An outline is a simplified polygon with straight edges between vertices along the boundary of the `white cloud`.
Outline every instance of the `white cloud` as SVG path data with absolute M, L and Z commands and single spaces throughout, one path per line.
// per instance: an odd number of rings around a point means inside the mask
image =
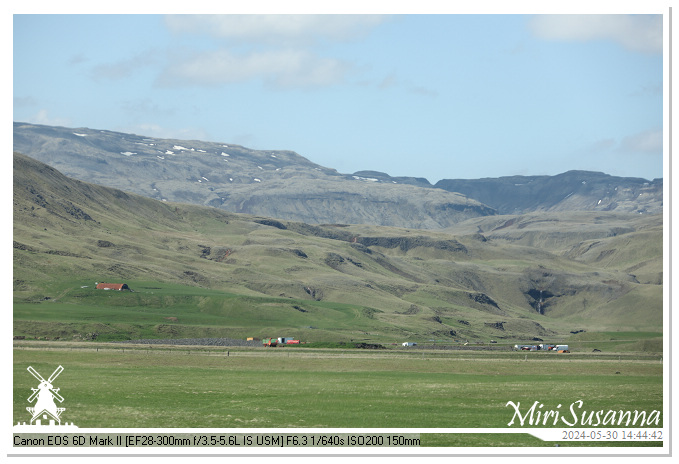
M 542 39 L 572 41 L 611 40 L 620 44 L 628 50 L 646 53 L 662 53 L 663 38 L 662 31 L 662 15 L 589 14 L 579 15 L 562 14 L 560 15 L 537 15 L 532 18 L 530 25 L 531 29 L 536 36 Z
M 407 92 L 418 95 L 429 97 L 436 97 L 439 95 L 437 91 L 424 86 L 415 84 L 411 81 L 400 81 L 394 74 L 390 74 L 377 84 L 377 89 L 384 90 L 396 87 L 401 87 Z
M 27 122 L 37 124 L 57 126 L 70 126 L 71 124 L 70 120 L 63 118 L 57 118 L 49 116 L 47 109 L 41 109 L 34 115 L 28 118 Z
M 424 96 L 429 97 L 436 97 L 439 95 L 438 91 L 431 89 L 427 87 L 418 85 L 414 85 L 414 86 L 409 87 L 408 91 L 415 94 Z
M 158 82 L 162 85 L 192 84 L 201 85 L 220 85 L 262 77 L 267 83 L 280 87 L 307 87 L 331 85 L 341 82 L 351 66 L 347 63 L 333 58 L 324 58 L 304 49 L 277 49 L 237 54 L 225 49 L 207 52 L 176 60 L 169 66 Z
M 103 79 L 119 80 L 129 77 L 138 72 L 143 68 L 147 66 L 152 66 L 156 61 L 156 52 L 150 50 L 132 57 L 112 63 L 100 64 L 93 67 L 91 71 L 92 78 L 96 80 Z
M 278 88 L 302 88 L 328 86 L 343 82 L 348 71 L 354 69 L 354 65 L 345 60 L 323 55 L 315 49 L 325 42 L 351 41 L 362 38 L 388 17 L 381 15 L 369 15 L 257 14 L 253 15 L 237 14 L 233 15 L 165 15 L 165 23 L 169 30 L 176 34 L 202 35 L 216 43 L 217 47 L 211 51 L 203 51 L 175 58 L 158 80 L 159 85 L 220 85 L 256 79 Z
M 382 80 L 382 82 L 378 84 L 378 88 L 381 89 L 385 89 L 393 87 L 396 83 L 396 77 L 392 74 L 390 74 Z
M 662 130 L 649 130 L 623 138 L 620 145 L 620 149 L 624 152 L 647 154 L 657 154 L 662 153 L 663 143 L 663 134 Z
M 68 64 L 73 65 L 77 65 L 89 61 L 89 60 L 83 53 L 79 53 L 74 55 L 69 58 L 68 63 Z
M 596 153 L 606 152 L 614 148 L 617 143 L 615 139 L 611 138 L 608 138 L 599 140 L 592 144 L 590 148 L 591 152 Z
M 630 96 L 637 97 L 643 97 L 647 96 L 654 97 L 660 96 L 661 98 L 663 94 L 663 86 L 661 82 L 656 84 L 652 84 L 640 86 L 638 89 L 630 93 Z
M 320 38 L 343 41 L 361 37 L 375 26 L 386 20 L 387 16 L 381 15 L 344 15 L 332 14 L 322 15 L 304 14 L 298 15 L 278 14 L 274 15 L 260 14 L 253 15 L 241 14 L 234 15 L 169 15 L 165 17 L 165 23 L 171 32 L 206 35 L 224 39 L 235 39 L 261 43 L 285 43 L 314 42 Z

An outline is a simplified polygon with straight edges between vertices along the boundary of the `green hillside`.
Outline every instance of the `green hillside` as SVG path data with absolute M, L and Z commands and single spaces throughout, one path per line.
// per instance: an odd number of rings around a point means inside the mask
M 487 343 L 492 339 L 503 345 L 536 338 L 547 341 L 567 339 L 574 330 L 662 332 L 662 217 L 603 213 L 553 213 L 538 216 L 474 218 L 444 231 L 435 231 L 341 224 L 318 226 L 226 212 L 215 208 L 163 202 L 66 178 L 50 167 L 15 152 L 14 161 L 14 336 L 72 339 L 118 340 L 143 338 L 254 337 L 289 335 L 308 341 L 370 340 L 381 343 L 441 341 L 447 343 Z M 134 292 L 95 290 L 95 282 L 126 282 Z

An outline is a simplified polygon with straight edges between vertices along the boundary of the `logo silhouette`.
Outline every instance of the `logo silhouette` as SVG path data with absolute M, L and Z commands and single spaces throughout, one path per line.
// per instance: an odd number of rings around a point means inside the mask
M 58 393 L 60 388 L 54 388 L 53 383 L 54 381 L 64 369 L 60 364 L 59 366 L 46 381 L 35 369 L 30 366 L 27 369 L 40 383 L 37 388 L 31 388 L 33 393 L 28 399 L 29 404 L 37 399 L 34 407 L 26 407 L 27 411 L 32 414 L 31 424 L 41 425 L 40 417 L 50 420 L 50 425 L 56 424 L 61 425 L 60 416 L 66 408 L 58 407 L 54 400 L 56 399 L 60 404 L 65 399 Z

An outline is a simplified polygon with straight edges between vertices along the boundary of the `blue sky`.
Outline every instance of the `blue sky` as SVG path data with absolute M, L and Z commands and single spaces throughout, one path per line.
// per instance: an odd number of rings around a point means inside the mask
M 253 149 L 292 150 L 317 163 L 348 174 L 361 170 L 380 170 L 392 175 L 426 177 L 432 184 L 441 179 L 553 174 L 578 169 L 651 179 L 663 176 L 663 21 L 669 5 L 649 3 L 641 15 L 402 14 L 390 15 L 256 15 L 15 14 L 13 18 L 13 121 L 112 130 L 150 136 L 240 144 Z

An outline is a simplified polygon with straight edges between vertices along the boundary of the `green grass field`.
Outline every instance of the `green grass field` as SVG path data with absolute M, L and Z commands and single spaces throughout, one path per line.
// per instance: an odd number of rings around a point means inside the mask
M 148 347 L 85 343 L 14 342 L 14 423 L 30 420 L 25 408 L 36 381 L 26 370 L 30 365 L 47 377 L 59 364 L 65 368 L 55 383 L 66 400 L 60 405 L 67 409 L 62 418 L 84 428 L 505 428 L 513 416 L 513 409 L 505 404 L 510 401 L 528 406 L 539 400 L 549 410 L 583 400 L 583 411 L 614 410 L 662 410 L 662 362 L 625 354 L 618 359 L 551 357 L 548 353 L 420 352 L 302 349 L 295 347 L 273 349 L 249 348 Z M 451 435 L 423 434 L 422 446 L 551 446 L 528 435 L 477 436 L 474 441 Z
M 386 315 L 371 306 L 260 295 L 245 295 L 176 284 L 140 281 L 127 281 L 134 292 L 103 291 L 94 289 L 92 283 L 81 280 L 72 280 L 46 285 L 44 294 L 52 296 L 26 300 L 15 300 L 13 307 L 14 335 L 30 339 L 71 341 L 84 340 L 109 341 L 151 338 L 232 338 L 292 336 L 311 343 L 360 341 L 390 345 L 412 340 L 421 344 L 462 344 L 466 338 L 462 335 L 451 338 L 447 333 L 442 338 L 433 332 L 426 336 L 418 335 L 415 321 L 408 331 L 404 329 L 411 320 L 406 314 Z M 662 356 L 662 332 L 587 332 L 565 335 L 545 335 L 545 343 L 566 343 L 582 353 L 600 349 L 603 353 L 632 352 L 655 353 Z M 528 338 L 511 337 L 486 326 L 486 345 L 491 338 L 498 338 L 497 348 L 509 348 L 515 344 L 536 343 Z M 455 318 L 440 317 L 452 327 L 462 331 L 466 327 L 458 319 L 463 316 L 482 328 L 483 322 L 461 312 Z M 505 325 L 519 333 L 531 331 L 535 323 L 529 319 L 518 319 Z
M 47 291 L 57 297 L 29 302 L 14 302 L 14 335 L 29 338 L 74 340 L 96 332 L 98 341 L 124 340 L 147 338 L 205 338 L 216 337 L 237 338 L 277 336 L 279 332 L 292 331 L 291 335 L 309 341 L 333 339 L 338 340 L 365 337 L 365 333 L 386 326 L 372 319 L 371 309 L 365 306 L 271 297 L 262 295 L 240 295 L 188 286 L 131 281 L 130 286 L 136 291 L 132 292 L 100 291 L 90 286 L 82 289 L 83 281 L 65 283 Z

